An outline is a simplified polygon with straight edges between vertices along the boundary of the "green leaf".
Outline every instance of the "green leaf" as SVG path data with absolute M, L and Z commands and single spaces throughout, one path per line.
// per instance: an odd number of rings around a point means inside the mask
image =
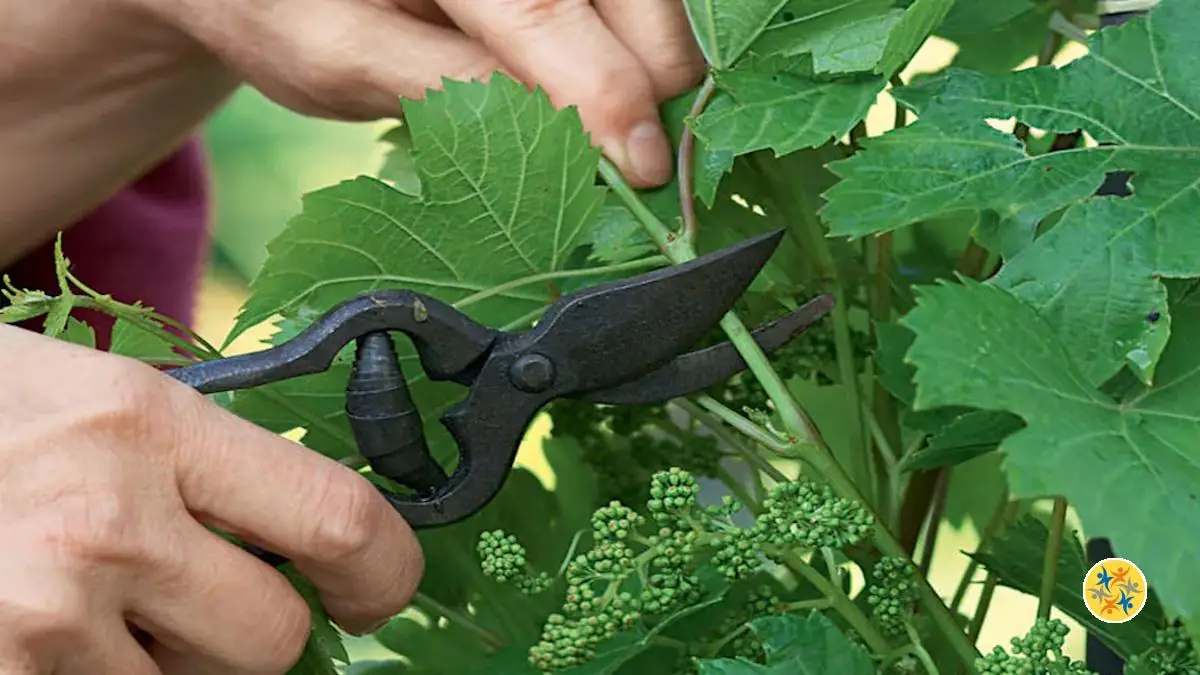
M 189 363 L 189 360 L 176 353 L 171 343 L 167 342 L 162 334 L 149 330 L 124 319 L 116 318 L 112 329 L 109 352 L 137 359 L 148 363 L 178 365 Z M 167 330 L 160 326 L 159 331 Z
M 1040 220 L 1065 207 L 1058 224 L 1010 258 L 995 280 L 1035 306 L 1052 324 L 1092 385 L 1105 381 L 1126 364 L 1150 383 L 1169 330 L 1161 278 L 1200 276 L 1200 259 L 1190 253 L 1197 246 L 1192 215 L 1200 202 L 1195 177 L 1200 171 L 1195 149 L 1200 143 L 1200 98 L 1190 84 L 1200 71 L 1200 48 L 1188 26 L 1200 19 L 1199 5 L 1179 1 L 1162 3 L 1145 18 L 1092 35 L 1089 55 L 1061 69 L 1035 68 L 995 77 L 953 69 L 946 76 L 898 93 L 923 116 L 910 127 L 867 141 L 867 152 L 830 168 L 845 180 L 828 192 L 829 204 L 823 213 L 834 234 L 857 236 L 894 229 L 914 221 L 962 209 L 996 212 L 1008 241 L 1031 241 Z M 988 127 L 984 120 L 1014 116 L 1035 128 L 1065 133 L 1080 128 L 1109 145 L 1029 156 L 1014 138 Z M 1133 196 L 1093 198 L 1107 171 L 1133 171 Z M 1159 322 L 1145 320 L 1153 309 L 1163 314 Z
M 1077 509 L 1091 536 L 1108 537 L 1118 553 L 1140 565 L 1169 609 L 1190 621 L 1200 613 L 1200 592 L 1193 582 L 1194 562 L 1200 550 L 1195 534 L 1200 521 L 1200 456 L 1193 450 L 1200 445 L 1200 412 L 1200 302 L 1195 295 L 1175 309 L 1178 329 L 1162 358 L 1157 386 L 1136 388 L 1117 403 L 1095 388 L 1074 364 L 1052 327 L 1029 306 L 1001 288 L 967 280 L 961 285 L 944 284 L 921 289 L 917 306 L 902 322 L 918 334 L 907 358 L 917 367 L 915 408 L 960 404 L 1013 413 L 1023 419 L 1027 427 L 1005 438 L 1001 445 L 1013 497 L 1024 498 L 1063 495 Z
M 684 4 L 695 35 L 706 59 L 715 69 L 730 68 L 763 33 L 788 0 L 684 0 Z
M 591 246 L 590 259 L 607 264 L 620 263 L 644 257 L 655 253 L 659 250 L 634 215 L 623 205 L 612 203 L 602 207 L 592 221 L 581 242 Z
M 715 75 L 720 93 L 694 124 L 695 133 L 712 147 L 739 155 L 769 148 L 779 155 L 822 145 L 847 133 L 862 119 L 884 85 L 884 81 L 876 77 L 823 81 L 812 78 L 811 57 L 803 55 L 795 57 L 768 57 L 749 59 L 745 67 Z
M 904 68 L 953 7 L 956 0 L 915 0 L 908 7 L 903 16 L 891 32 L 876 71 L 889 78 Z
M 408 126 L 401 124 L 384 133 L 379 140 L 391 146 L 385 155 L 384 162 L 379 171 L 378 176 L 404 194 L 419 197 L 421 189 L 420 177 L 413 158 L 413 141 L 411 131 Z
M 477 320 L 500 325 L 547 304 L 553 295 L 544 283 L 487 295 L 492 286 L 561 269 L 606 192 L 594 182 L 600 151 L 592 148 L 574 109 L 555 111 L 543 91 L 528 92 L 521 84 L 501 75 L 486 83 L 446 81 L 444 91 L 431 92 L 425 101 L 405 101 L 406 117 L 412 136 L 414 161 L 423 186 L 420 198 L 406 195 L 377 180 L 365 176 L 305 195 L 302 211 L 269 246 L 270 256 L 251 285 L 252 295 L 242 309 L 230 339 L 277 313 L 286 315 L 304 307 L 324 310 L 353 295 L 380 287 L 405 287 L 461 306 Z
M 1045 34 L 1053 13 L 1058 8 L 1056 3 L 1034 3 L 1030 0 L 958 0 L 936 31 L 937 35 L 956 43 L 959 48 L 951 62 L 951 66 L 988 73 L 1002 73 L 1011 70 L 1039 52 L 1046 38 Z
M 812 55 L 814 73 L 820 74 L 870 72 L 880 61 L 892 30 L 905 12 L 893 8 L 891 0 L 791 0 L 751 49 L 755 54 L 793 56 L 807 53 Z
M 760 617 L 751 622 L 751 628 L 762 642 L 767 658 L 766 666 L 742 659 L 697 659 L 700 675 L 850 675 L 873 675 L 875 671 L 874 659 L 858 645 L 849 641 L 832 621 L 818 611 L 803 616 L 795 613 L 781 616 Z
M 486 662 L 490 653 L 471 632 L 453 622 L 440 622 L 434 625 L 425 617 L 420 620 L 407 616 L 400 616 L 390 621 L 386 626 L 375 633 L 375 637 L 381 645 L 399 654 L 403 654 L 419 671 L 431 672 L 464 673 Z
M 1020 418 L 1010 414 L 987 410 L 969 412 L 956 418 L 931 437 L 927 445 L 908 456 L 900 463 L 904 470 L 921 470 L 961 464 L 996 449 L 1005 438 L 1024 427 Z
M 96 340 L 94 331 L 90 325 L 71 316 L 67 321 L 64 331 L 60 334 L 59 339 L 93 349 L 96 349 Z
M 349 659 L 339 633 L 330 621 L 329 617 L 320 601 L 315 588 L 309 580 L 297 572 L 291 563 L 279 568 L 309 605 L 312 614 L 313 628 L 299 660 L 289 671 L 287 675 L 339 675 L 333 661 L 348 663 Z
M 1060 557 L 1058 561 L 1052 598 L 1056 607 L 1083 625 L 1087 631 L 1126 659 L 1153 646 L 1155 631 L 1163 624 L 1164 616 L 1156 594 L 1149 594 L 1146 605 L 1137 620 L 1119 624 L 1106 623 L 1095 618 L 1086 608 L 1082 595 L 1084 577 L 1091 566 L 1077 537 L 1065 532 Z M 970 555 L 996 576 L 998 583 L 1033 596 L 1039 596 L 1043 576 L 1042 567 L 1050 530 L 1039 520 L 1027 515 L 991 541 L 986 551 Z

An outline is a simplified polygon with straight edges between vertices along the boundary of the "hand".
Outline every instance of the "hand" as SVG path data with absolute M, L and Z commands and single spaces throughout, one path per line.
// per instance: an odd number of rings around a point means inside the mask
M 135 361 L 86 349 L 9 326 L 0 326 L 0 429 L 0 673 L 7 675 L 119 675 L 282 674 L 297 660 L 310 629 L 309 609 L 282 574 L 203 527 L 211 525 L 286 556 L 317 586 L 330 613 L 347 631 L 362 632 L 401 610 L 413 596 L 424 562 L 412 531 L 369 483 L 351 470 L 221 410 L 185 386 Z M 130 628 L 142 630 L 154 639 L 140 645 Z
M 483 79 L 500 69 L 527 83 L 542 85 L 556 106 L 577 105 L 586 129 L 634 185 L 641 187 L 661 185 L 671 178 L 673 164 L 669 145 L 661 126 L 657 104 L 696 85 L 704 71 L 704 60 L 693 38 L 681 0 L 283 0 L 249 2 L 244 0 L 132 0 L 201 42 L 242 77 L 281 104 L 308 114 L 368 120 L 400 113 L 398 97 L 421 98 L 427 88 L 440 88 L 442 76 L 454 79 Z

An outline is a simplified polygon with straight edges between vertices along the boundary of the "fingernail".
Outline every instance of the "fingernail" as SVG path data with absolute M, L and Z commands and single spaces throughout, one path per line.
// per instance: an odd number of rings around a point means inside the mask
M 630 171 L 634 172 L 641 182 L 658 187 L 671 179 L 674 167 L 670 143 L 660 124 L 648 121 L 637 125 L 626 139 L 624 148 Z

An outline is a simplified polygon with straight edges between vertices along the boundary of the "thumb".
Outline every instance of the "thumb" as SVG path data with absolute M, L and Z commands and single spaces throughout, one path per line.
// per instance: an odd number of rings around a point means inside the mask
M 304 2 L 260 2 L 196 0 L 180 0 L 170 20 L 222 59 L 232 71 L 274 101 L 301 114 L 356 121 L 396 116 L 401 112 L 399 97 L 422 98 L 427 89 L 440 89 L 443 77 L 458 80 L 485 79 L 501 68 L 483 45 L 455 29 L 421 20 L 403 10 L 355 0 L 311 0 Z

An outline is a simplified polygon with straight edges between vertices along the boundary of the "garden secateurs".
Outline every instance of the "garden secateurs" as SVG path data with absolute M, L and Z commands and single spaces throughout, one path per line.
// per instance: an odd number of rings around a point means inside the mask
M 688 352 L 728 313 L 774 252 L 784 232 L 774 231 L 676 265 L 564 295 L 550 305 L 533 328 L 517 332 L 500 331 L 480 324 L 443 301 L 409 290 L 374 290 L 338 304 L 293 339 L 267 350 L 175 368 L 167 374 L 205 394 L 251 388 L 327 370 L 344 346 L 356 342 L 355 362 L 346 389 L 345 413 L 360 452 L 375 473 L 413 491 L 407 495 L 380 487 L 387 500 L 415 529 L 450 524 L 476 513 L 497 495 L 513 467 L 522 437 L 539 410 L 558 397 L 600 404 L 630 405 L 662 402 L 710 387 L 745 369 L 747 365 L 730 341 Z M 440 417 L 459 449 L 459 462 L 449 476 L 430 454 L 423 430 L 423 420 L 412 399 L 397 358 L 391 332 L 403 333 L 413 344 L 424 372 L 431 380 L 453 382 L 469 388 L 463 400 Z M 752 332 L 763 351 L 774 351 L 823 317 L 834 306 L 832 296 L 823 295 Z M 255 554 L 279 564 L 283 559 L 266 551 Z

